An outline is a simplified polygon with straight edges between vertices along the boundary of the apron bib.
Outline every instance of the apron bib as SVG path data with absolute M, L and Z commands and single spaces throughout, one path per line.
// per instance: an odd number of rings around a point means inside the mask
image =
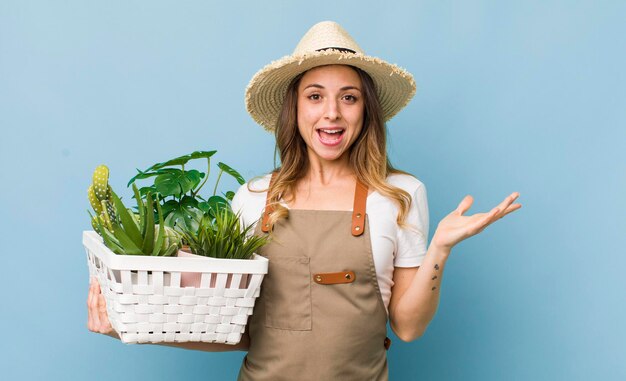
M 373 260 L 370 235 L 366 212 L 367 187 L 357 181 L 353 211 L 289 210 L 288 218 L 281 219 L 275 224 L 272 241 L 260 249 L 258 254 L 269 258 L 269 269 L 263 281 L 260 294 L 249 322 L 250 348 L 244 360 L 238 377 L 239 381 L 320 380 L 388 380 L 386 350 L 390 344 L 386 334 L 387 315 L 379 289 Z M 257 224 L 255 234 L 265 234 L 267 214 L 270 210 L 266 204 L 264 216 Z

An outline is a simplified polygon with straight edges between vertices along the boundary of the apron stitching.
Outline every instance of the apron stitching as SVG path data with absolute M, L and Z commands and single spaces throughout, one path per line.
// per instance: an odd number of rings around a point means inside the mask
M 382 294 L 379 287 L 375 266 L 373 258 L 373 249 L 371 244 L 371 240 L 370 229 L 368 228 L 363 236 L 369 240 L 368 244 L 366 245 L 368 249 L 368 258 L 370 266 L 370 278 L 373 285 L 376 291 L 379 304 L 385 313 L 385 324 L 388 319 L 388 314 L 386 308 L 382 299 Z M 366 223 L 369 227 L 369 217 L 366 212 Z

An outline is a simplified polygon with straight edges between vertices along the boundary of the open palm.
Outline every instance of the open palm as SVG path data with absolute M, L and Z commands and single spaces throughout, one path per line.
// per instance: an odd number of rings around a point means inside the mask
M 450 249 L 463 240 L 481 232 L 488 226 L 495 221 L 516 210 L 521 208 L 521 204 L 512 204 L 519 197 L 519 193 L 515 192 L 506 198 L 497 206 L 487 213 L 478 213 L 468 216 L 462 215 L 468 211 L 474 201 L 470 194 L 464 198 L 456 209 L 440 221 L 432 239 L 432 243 L 443 248 Z

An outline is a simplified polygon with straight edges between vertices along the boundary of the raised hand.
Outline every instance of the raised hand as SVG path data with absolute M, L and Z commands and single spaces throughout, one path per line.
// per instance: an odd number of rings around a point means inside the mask
M 431 243 L 444 249 L 450 250 L 454 246 L 465 239 L 475 235 L 481 232 L 492 223 L 517 209 L 521 208 L 521 204 L 512 204 L 519 196 L 519 192 L 514 192 L 506 198 L 497 206 L 487 213 L 478 213 L 468 216 L 462 215 L 468 211 L 473 202 L 472 196 L 468 195 L 463 199 L 456 209 L 440 221 L 432 239 Z

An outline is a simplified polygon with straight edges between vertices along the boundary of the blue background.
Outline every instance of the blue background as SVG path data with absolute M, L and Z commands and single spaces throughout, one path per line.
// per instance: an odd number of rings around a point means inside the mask
M 406 2 L 322 1 L 313 2 L 272 1 L 244 2 L 170 1 L 1 1 L 0 6 L 0 199 L 2 330 L 0 361 L 4 379 L 147 379 L 233 380 L 244 353 L 204 353 L 151 345 L 124 345 L 111 338 L 87 332 L 85 307 L 89 279 L 80 231 L 89 229 L 86 192 L 93 169 L 102 162 L 110 166 L 112 186 L 128 197 L 127 181 L 139 168 L 196 150 L 218 149 L 217 159 L 229 163 L 247 178 L 267 172 L 273 166 L 273 139 L 246 114 L 242 97 L 247 82 L 260 67 L 291 52 L 307 28 L 327 18 L 340 22 L 367 52 L 403 66 L 414 74 L 419 87 L 415 98 L 389 125 L 391 162 L 421 179 L 428 189 L 432 235 L 440 219 L 455 208 L 466 193 L 476 198 L 470 213 L 487 211 L 512 191 L 520 191 L 523 208 L 456 247 L 447 265 L 439 310 L 423 338 L 408 344 L 395 339 L 388 356 L 393 380 L 617 380 L 626 378 L 626 282 L 624 277 L 626 233 L 626 3 L 622 1 L 433 1 Z

